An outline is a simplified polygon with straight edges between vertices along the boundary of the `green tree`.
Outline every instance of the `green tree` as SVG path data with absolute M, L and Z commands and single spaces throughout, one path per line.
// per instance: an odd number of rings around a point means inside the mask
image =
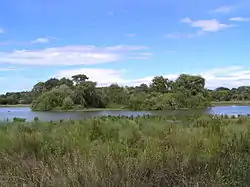
M 145 93 L 137 93 L 139 94 L 134 94 L 130 96 L 129 103 L 129 107 L 134 110 L 139 110 L 144 108 L 146 108 L 142 106 L 145 104 L 145 100 L 147 96 Z
M 197 95 L 199 93 L 203 93 L 205 88 L 205 79 L 203 77 L 199 76 L 193 76 L 185 74 L 181 74 L 176 80 L 174 84 L 174 87 L 175 91 L 180 91 L 186 93 L 187 93 L 188 96 L 193 95 Z
M 80 74 L 72 76 L 72 79 L 74 83 L 78 85 L 79 84 L 86 82 L 85 81 L 89 79 L 86 75 L 82 74 Z
M 148 85 L 143 83 L 144 84 L 140 84 L 140 86 L 136 86 L 134 89 L 136 93 L 142 92 L 147 93 L 149 92 L 149 88 Z
M 166 78 L 165 78 L 162 76 L 157 76 L 155 77 L 154 77 L 150 86 L 152 90 L 153 91 L 163 93 L 168 93 L 166 92 L 170 91 L 170 81 Z
M 45 91 L 45 86 L 44 82 L 38 82 L 38 83 L 34 85 L 31 91 L 34 92 L 41 93 Z
M 38 110 L 47 111 L 55 109 L 61 109 L 64 101 L 67 97 L 72 95 L 72 91 L 69 87 L 65 85 L 61 85 L 61 86 L 57 88 L 53 88 L 51 91 L 43 93 L 43 94 L 39 96 L 37 100 L 33 101 L 32 105 L 32 109 L 34 110 Z
M 70 88 L 73 88 L 74 82 L 71 80 L 64 77 L 65 78 L 60 79 L 58 85 L 66 85 Z

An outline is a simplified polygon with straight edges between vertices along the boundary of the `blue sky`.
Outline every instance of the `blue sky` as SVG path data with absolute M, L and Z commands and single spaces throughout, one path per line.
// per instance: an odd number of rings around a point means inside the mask
M 148 83 L 155 75 L 163 75 L 174 80 L 180 73 L 198 74 L 206 78 L 206 87 L 213 88 L 219 86 L 225 86 L 232 87 L 250 84 L 250 0 L 214 0 L 210 1 L 190 0 L 129 0 L 123 1 L 113 0 L 93 1 L 73 0 L 1 0 L 0 5 L 0 93 L 25 90 L 29 90 L 36 82 L 46 80 L 51 77 L 69 77 L 75 74 L 84 73 L 101 85 L 106 85 L 116 82 L 123 85 L 135 85 L 143 82 Z

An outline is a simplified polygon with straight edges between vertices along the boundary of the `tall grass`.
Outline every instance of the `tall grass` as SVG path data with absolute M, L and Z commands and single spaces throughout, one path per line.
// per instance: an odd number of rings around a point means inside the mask
M 0 186 L 94 186 L 117 186 L 121 187 L 136 186 L 172 186 L 250 186 L 250 119 L 243 117 L 235 119 L 213 119 L 209 116 L 195 117 L 190 117 L 183 119 L 176 119 L 169 117 L 144 116 L 135 118 L 129 117 L 104 117 L 79 121 L 41 122 L 37 120 L 33 122 L 16 122 L 0 125 Z

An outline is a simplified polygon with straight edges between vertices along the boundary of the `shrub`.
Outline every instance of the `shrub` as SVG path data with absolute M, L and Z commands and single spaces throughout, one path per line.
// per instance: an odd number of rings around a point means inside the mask
M 63 100 L 62 109 L 64 110 L 68 110 L 73 109 L 74 105 L 74 103 L 71 97 L 67 96 L 69 97 L 67 97 Z
M 25 122 L 26 120 L 27 119 L 23 118 L 14 117 L 13 120 L 13 122 Z

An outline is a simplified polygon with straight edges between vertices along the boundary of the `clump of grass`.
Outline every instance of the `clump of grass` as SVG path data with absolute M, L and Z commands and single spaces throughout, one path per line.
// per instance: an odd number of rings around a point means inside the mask
M 172 117 L 144 116 L 142 117 L 104 117 L 82 120 L 84 121 L 64 120 L 56 122 L 42 122 L 37 120 L 30 122 L 17 121 L 0 126 L 0 164 L 1 186 L 122 186 L 230 186 L 250 186 L 250 133 L 249 118 L 243 117 L 235 120 L 231 119 L 215 119 L 210 116 L 192 117 L 176 119 Z
M 13 122 L 25 122 L 27 120 L 24 118 L 14 117 L 13 120 Z
M 38 117 L 34 117 L 34 121 L 39 121 L 39 118 Z

